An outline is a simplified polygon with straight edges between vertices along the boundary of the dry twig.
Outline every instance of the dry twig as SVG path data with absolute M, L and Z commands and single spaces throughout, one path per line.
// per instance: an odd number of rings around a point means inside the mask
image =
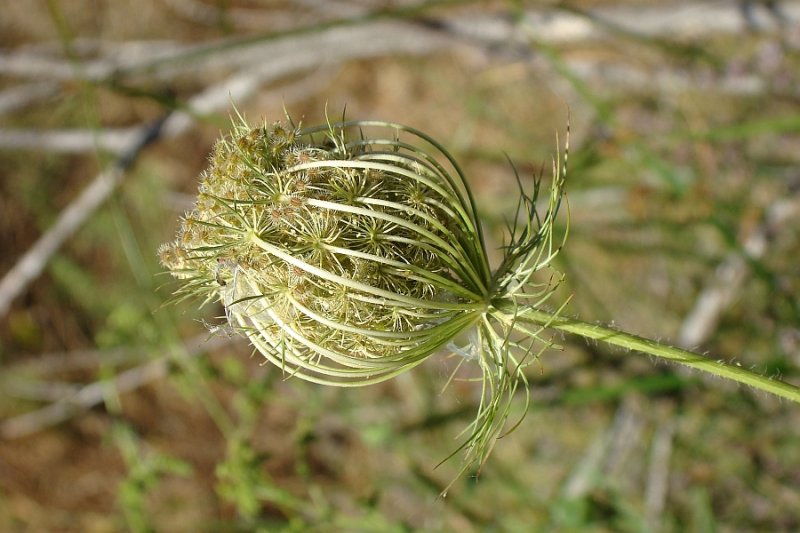
M 0 425 L 0 438 L 11 439 L 23 437 L 64 421 L 75 415 L 103 402 L 112 394 L 117 395 L 125 393 L 166 377 L 169 367 L 169 356 L 165 355 L 141 365 L 118 373 L 112 379 L 96 381 L 75 389 L 71 387 L 61 387 L 54 401 L 46 406 L 3 421 Z M 207 333 L 192 339 L 186 346 L 179 348 L 190 358 L 220 347 L 229 342 L 235 337 L 216 336 L 209 338 Z
M 747 239 L 743 242 L 741 251 L 731 252 L 717 269 L 715 276 L 701 292 L 693 308 L 684 320 L 678 334 L 678 344 L 683 347 L 692 348 L 700 346 L 712 336 L 722 315 L 734 302 L 750 272 L 750 261 L 762 258 L 767 251 L 770 240 L 784 226 L 786 221 L 800 212 L 800 200 L 793 198 L 775 201 L 768 209 L 764 221 L 753 230 Z

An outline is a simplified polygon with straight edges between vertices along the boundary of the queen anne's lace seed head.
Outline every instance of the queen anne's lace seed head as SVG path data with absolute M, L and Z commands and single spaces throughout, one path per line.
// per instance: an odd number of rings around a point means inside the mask
M 388 379 L 447 347 L 460 332 L 471 330 L 472 346 L 459 351 L 477 355 L 488 384 L 468 445 L 472 459 L 483 459 L 504 423 L 509 408 L 500 398 L 509 398 L 522 376 L 521 367 L 538 332 L 530 332 L 528 345 L 509 339 L 515 325 L 498 303 L 517 304 L 534 295 L 539 301 L 548 290 L 525 293 L 532 273 L 548 264 L 553 255 L 552 226 L 564 177 L 559 166 L 546 216 L 535 216 L 536 198 L 523 195 L 518 216 L 525 218 L 521 226 L 514 225 L 503 264 L 494 274 L 490 271 L 479 222 L 469 188 L 454 161 L 439 144 L 420 132 L 394 124 L 355 121 L 300 129 L 291 124 L 275 124 L 252 128 L 241 122 L 229 137 L 216 142 L 208 169 L 202 173 L 196 205 L 183 218 L 177 239 L 159 249 L 161 261 L 184 284 L 178 292 L 185 296 L 199 295 L 223 303 L 230 326 L 243 330 L 263 356 L 290 375 L 324 384 L 361 385 Z
M 344 124 L 302 131 L 283 123 L 251 129 L 238 125 L 232 136 L 215 144 L 209 169 L 202 174 L 196 207 L 184 217 L 178 240 L 161 248 L 162 262 L 178 277 L 188 281 L 188 291 L 223 301 L 232 324 L 245 330 L 265 357 L 298 377 L 329 383 L 364 383 L 378 381 L 416 364 L 448 342 L 451 336 L 469 325 L 488 304 L 488 271 L 472 205 L 465 200 L 463 184 L 447 176 L 438 162 L 393 140 L 365 140 L 356 135 L 359 124 Z M 448 339 L 438 334 L 447 330 Z

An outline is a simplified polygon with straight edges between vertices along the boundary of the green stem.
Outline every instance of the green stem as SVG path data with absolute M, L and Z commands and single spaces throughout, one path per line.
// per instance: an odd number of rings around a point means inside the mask
M 533 323 L 632 350 L 669 360 L 753 387 L 800 404 L 800 387 L 777 380 L 719 360 L 712 360 L 694 353 L 634 335 L 598 325 L 552 314 L 532 308 L 518 314 L 517 320 Z

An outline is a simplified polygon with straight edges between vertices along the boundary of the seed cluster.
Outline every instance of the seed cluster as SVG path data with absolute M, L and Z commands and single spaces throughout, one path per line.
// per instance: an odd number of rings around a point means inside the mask
M 395 131 L 390 139 L 363 138 L 359 124 L 341 124 L 304 130 L 283 123 L 253 128 L 240 124 L 214 147 L 209 168 L 203 172 L 195 208 L 183 217 L 177 240 L 160 248 L 161 262 L 184 283 L 180 292 L 222 302 L 231 325 L 243 330 L 266 358 L 294 374 L 316 382 L 362 384 L 386 379 L 422 361 L 475 320 L 475 310 L 485 307 L 488 273 L 473 211 L 454 181 L 435 158 L 400 141 Z

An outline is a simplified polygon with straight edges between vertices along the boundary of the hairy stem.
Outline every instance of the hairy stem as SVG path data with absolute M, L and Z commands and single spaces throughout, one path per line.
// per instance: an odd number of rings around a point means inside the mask
M 713 360 L 694 353 L 631 334 L 619 331 L 606 327 L 529 308 L 518 314 L 517 320 L 524 322 L 542 325 L 569 333 L 672 361 L 725 378 L 732 380 L 795 402 L 800 403 L 800 387 L 768 377 L 720 360 Z

